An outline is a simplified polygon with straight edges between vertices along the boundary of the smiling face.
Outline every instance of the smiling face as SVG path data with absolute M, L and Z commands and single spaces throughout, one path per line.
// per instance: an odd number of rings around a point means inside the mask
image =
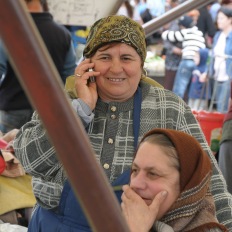
M 140 57 L 134 48 L 124 43 L 112 43 L 114 44 L 109 44 L 102 47 L 97 50 L 93 57 L 91 57 L 91 61 L 95 63 L 94 70 L 100 72 L 100 76 L 97 76 L 96 81 L 98 89 L 98 94 L 100 98 L 104 101 L 117 101 L 122 102 L 127 100 L 133 96 L 138 86 L 142 73 L 142 62 Z
M 131 188 L 145 201 L 147 205 L 150 205 L 157 193 L 165 189 L 168 193 L 167 197 L 164 201 L 161 206 L 158 214 L 157 219 L 159 219 L 164 215 L 177 199 L 180 193 L 180 174 L 178 169 L 179 163 L 177 159 L 167 154 L 164 150 L 164 148 L 156 144 L 153 144 L 145 140 L 140 146 L 137 153 L 132 166 L 131 182 L 130 183 Z

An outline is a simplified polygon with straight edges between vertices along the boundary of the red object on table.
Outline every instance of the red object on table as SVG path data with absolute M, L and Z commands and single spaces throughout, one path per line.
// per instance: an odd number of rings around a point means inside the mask
M 7 142 L 2 139 L 0 139 L 0 149 L 6 149 L 6 148 L 8 144 Z
M 2 155 L 0 153 L 0 176 L 1 174 L 4 170 L 5 170 L 6 166 L 5 160 L 4 160 Z M 1 139 L 0 140 L 0 149 L 5 149 L 7 147 L 8 143 L 5 141 Z

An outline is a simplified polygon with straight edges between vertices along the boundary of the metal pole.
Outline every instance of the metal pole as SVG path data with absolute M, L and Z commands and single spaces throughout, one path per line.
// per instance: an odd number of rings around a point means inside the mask
M 62 162 L 77 196 L 93 230 L 99 232 L 120 231 L 125 232 L 129 231 L 126 223 L 122 216 L 121 210 L 108 181 L 102 169 L 97 162 L 85 131 L 79 119 L 74 112 L 64 92 L 56 70 L 51 60 L 40 36 L 30 16 L 26 11 L 24 1 L 20 0 L 0 0 L 0 28 L 1 36 L 11 57 L 11 60 L 17 72 L 29 98 L 38 112 L 50 138 L 56 149 L 59 158 Z
M 197 9 L 210 3 L 213 0 L 189 0 L 185 2 L 168 11 L 161 16 L 153 19 L 143 25 L 144 31 L 145 29 L 146 37 L 147 37 L 151 35 L 158 30 L 164 25 L 177 18 L 194 9 Z

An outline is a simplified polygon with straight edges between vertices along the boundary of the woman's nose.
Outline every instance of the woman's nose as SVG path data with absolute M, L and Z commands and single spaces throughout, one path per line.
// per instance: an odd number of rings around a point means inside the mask
M 146 187 L 146 180 L 144 175 L 140 174 L 136 175 L 135 177 L 131 177 L 131 179 L 130 184 L 131 188 L 136 189 L 145 189 Z
M 119 73 L 123 71 L 123 67 L 121 63 L 120 59 L 113 59 L 111 65 L 110 69 L 111 71 L 111 72 L 115 73 Z

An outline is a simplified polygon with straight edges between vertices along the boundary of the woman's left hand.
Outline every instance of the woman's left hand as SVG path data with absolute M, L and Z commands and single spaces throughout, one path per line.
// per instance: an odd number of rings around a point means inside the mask
M 124 194 L 123 192 L 121 206 L 123 214 L 126 220 L 131 232 L 148 232 L 151 228 L 156 220 L 157 215 L 159 211 L 159 208 L 163 201 L 166 197 L 167 196 L 167 192 L 166 191 L 162 191 L 158 193 L 152 202 L 151 205 L 148 206 L 142 198 L 137 194 L 127 185 L 126 184 L 123 188 Z

